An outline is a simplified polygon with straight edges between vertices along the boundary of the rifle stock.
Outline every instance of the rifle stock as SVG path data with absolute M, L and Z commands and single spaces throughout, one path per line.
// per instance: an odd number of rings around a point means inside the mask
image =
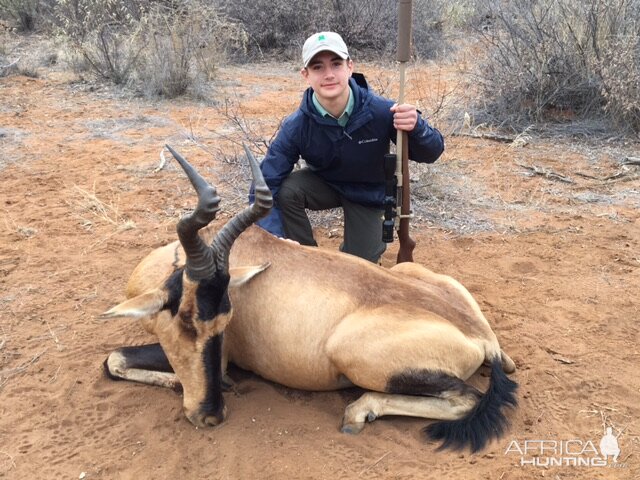
M 411 210 L 410 201 L 409 175 L 408 160 L 408 136 L 407 132 L 402 132 L 403 138 L 403 143 L 405 147 L 402 152 L 402 177 L 403 181 L 402 196 L 402 202 L 400 212 L 400 218 L 398 224 L 398 229 L 399 249 L 397 257 L 397 263 L 409 262 L 413 262 L 413 253 L 416 243 L 409 235 L 409 226 Z

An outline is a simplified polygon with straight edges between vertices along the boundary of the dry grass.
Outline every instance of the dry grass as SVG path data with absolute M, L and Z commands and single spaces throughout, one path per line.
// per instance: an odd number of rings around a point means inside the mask
M 16 367 L 0 370 L 0 391 L 4 386 L 11 378 L 20 374 L 24 372 L 32 365 L 38 361 L 45 353 L 48 349 L 45 349 L 40 352 L 36 354 L 29 360 L 23 363 Z
M 17 224 L 7 212 L 3 218 L 5 229 L 7 233 L 13 233 L 17 234 L 20 238 L 24 239 L 28 239 L 33 237 L 39 232 L 36 228 L 28 226 L 22 225 Z M 0 263 L 0 267 L 2 266 Z
M 93 226 L 93 221 L 87 218 L 85 214 L 90 213 L 93 219 L 97 219 L 102 222 L 116 227 L 117 231 L 124 231 L 136 228 L 136 224 L 133 221 L 122 216 L 119 210 L 119 198 L 116 196 L 107 202 L 103 201 L 97 196 L 95 182 L 91 191 L 87 190 L 77 185 L 73 185 L 74 201 L 74 207 L 82 213 L 78 215 L 82 222 L 82 226 L 89 231 Z

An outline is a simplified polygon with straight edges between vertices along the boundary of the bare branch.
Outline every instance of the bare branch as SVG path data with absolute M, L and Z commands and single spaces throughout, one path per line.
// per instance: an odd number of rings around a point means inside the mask
M 8 69 L 14 66 L 20 61 L 21 57 L 18 57 L 16 60 L 9 64 L 5 65 L 0 65 L 0 69 Z

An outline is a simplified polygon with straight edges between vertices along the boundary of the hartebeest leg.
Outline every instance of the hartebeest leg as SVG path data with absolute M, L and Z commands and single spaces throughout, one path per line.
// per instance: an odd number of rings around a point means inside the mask
M 343 420 L 342 433 L 358 433 L 363 429 L 366 420 L 370 422 L 381 416 L 388 415 L 399 415 L 441 420 L 455 420 L 461 418 L 475 406 L 478 398 L 474 395 L 465 395 L 461 396 L 453 395 L 447 398 L 412 396 L 414 395 L 398 395 L 373 392 L 368 392 L 354 402 L 347 406 Z
M 178 390 L 181 386 L 160 344 L 156 344 L 119 348 L 111 353 L 104 362 L 105 372 L 112 380 L 126 380 Z
M 105 372 L 112 380 L 127 380 L 177 390 L 181 390 L 181 383 L 175 374 L 160 344 L 154 344 L 119 348 L 111 353 L 104 362 Z M 228 391 L 232 389 L 233 383 L 229 376 L 225 373 L 222 380 L 223 391 Z M 226 371 L 226 359 L 225 366 L 224 371 Z
M 483 322 L 487 322 L 476 301 L 466 289 L 459 282 L 448 276 L 435 273 L 423 266 L 412 262 L 404 262 L 391 267 L 391 271 L 405 277 L 411 277 L 422 281 L 427 285 L 431 287 L 437 286 L 443 298 L 448 298 L 449 303 L 453 305 L 458 304 L 466 305 L 470 310 L 470 316 L 479 319 Z M 501 355 L 503 371 L 510 374 L 515 372 L 516 366 L 512 359 L 502 350 Z M 486 366 L 490 363 L 485 362 Z
M 367 312 L 349 316 L 342 321 L 327 342 L 327 352 L 337 370 L 357 385 L 371 391 L 346 408 L 342 431 L 355 433 L 362 429 L 366 419 L 372 420 L 383 415 L 401 415 L 443 420 L 457 420 L 470 412 L 481 396 L 478 390 L 464 382 L 482 363 L 486 355 L 485 347 L 493 346 L 488 342 L 484 345 L 469 339 L 449 324 L 439 321 L 425 322 L 410 318 L 395 322 L 389 320 L 394 313 L 392 308 L 381 308 Z M 380 332 L 393 332 L 393 335 L 380 335 Z

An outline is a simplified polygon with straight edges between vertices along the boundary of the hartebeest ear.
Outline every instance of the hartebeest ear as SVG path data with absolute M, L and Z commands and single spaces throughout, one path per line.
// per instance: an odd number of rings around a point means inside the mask
M 109 318 L 128 317 L 139 318 L 148 316 L 160 312 L 167 301 L 168 295 L 165 290 L 155 289 L 125 301 L 98 316 L 101 318 Z
M 237 287 L 242 285 L 248 282 L 254 277 L 260 273 L 264 271 L 270 266 L 269 261 L 259 266 L 235 267 L 229 268 L 230 280 L 229 287 Z

